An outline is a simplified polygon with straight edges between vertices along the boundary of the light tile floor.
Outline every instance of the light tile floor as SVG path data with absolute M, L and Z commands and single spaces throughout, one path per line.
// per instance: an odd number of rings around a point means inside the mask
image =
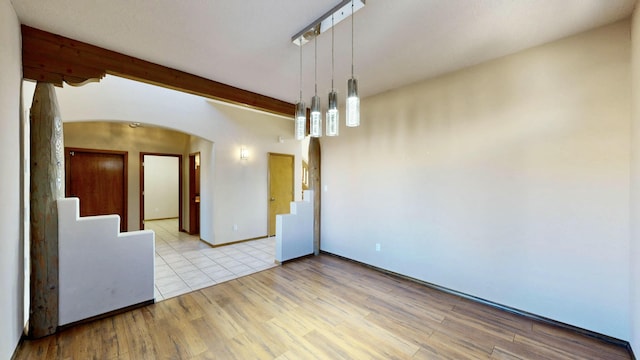
M 155 298 L 156 302 L 257 272 L 276 266 L 275 261 L 275 237 L 250 241 L 213 248 L 201 241 L 198 237 L 178 232 L 178 219 L 148 221 L 145 222 L 146 229 L 154 230 L 156 255 L 155 264 Z

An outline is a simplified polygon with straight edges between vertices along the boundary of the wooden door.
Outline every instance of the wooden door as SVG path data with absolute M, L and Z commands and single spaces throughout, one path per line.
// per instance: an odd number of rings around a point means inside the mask
M 190 224 L 189 231 L 190 234 L 199 234 L 200 230 L 200 153 L 194 153 L 189 155 L 189 220 Z
M 65 148 L 65 155 L 66 197 L 78 197 L 80 201 L 80 216 L 86 216 L 116 214 L 120 215 L 120 228 L 122 232 L 127 231 L 127 152 L 70 148 Z
M 288 214 L 290 211 L 290 203 L 294 198 L 294 155 L 269 153 L 269 166 L 268 183 L 269 197 L 268 201 L 269 205 L 268 210 L 268 236 L 274 236 L 276 231 L 275 222 L 277 214 Z

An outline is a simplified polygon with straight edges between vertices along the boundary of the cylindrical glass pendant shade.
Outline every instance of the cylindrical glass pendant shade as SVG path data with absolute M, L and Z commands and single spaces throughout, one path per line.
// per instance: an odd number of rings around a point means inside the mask
M 301 101 L 296 104 L 295 131 L 295 136 L 296 140 L 303 140 L 306 135 L 306 108 L 304 102 Z
M 326 116 L 326 136 L 338 136 L 339 132 L 339 115 L 337 103 L 337 93 L 334 91 L 330 91 L 328 98 L 328 108 Z
M 316 95 L 312 97 L 311 105 L 310 118 L 310 136 L 315 137 L 322 137 L 322 121 L 321 110 L 320 97 Z
M 354 77 L 348 80 L 347 102 L 346 105 L 346 126 L 351 127 L 355 127 L 359 126 L 360 122 L 360 103 L 358 95 L 357 85 L 357 81 Z

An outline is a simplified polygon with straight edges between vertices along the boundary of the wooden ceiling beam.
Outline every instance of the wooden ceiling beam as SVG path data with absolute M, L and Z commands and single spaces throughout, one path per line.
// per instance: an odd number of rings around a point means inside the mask
M 287 102 L 211 80 L 178 70 L 170 68 L 99 47 L 27 26 L 22 24 L 22 36 L 23 78 L 31 80 L 49 82 L 61 87 L 65 82 L 71 85 L 78 85 L 91 81 L 98 81 L 108 74 L 143 82 L 213 99 L 240 105 L 272 113 L 294 117 L 295 105 Z

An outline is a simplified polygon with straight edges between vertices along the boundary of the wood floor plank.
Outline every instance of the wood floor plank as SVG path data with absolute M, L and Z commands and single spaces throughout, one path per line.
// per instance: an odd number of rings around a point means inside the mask
M 600 341 L 592 342 L 590 338 L 579 339 L 593 346 L 593 349 L 585 344 L 568 343 L 559 339 L 550 337 L 528 336 L 516 335 L 514 341 L 514 345 L 519 347 L 519 349 L 529 349 L 529 351 L 538 354 L 540 358 L 575 359 L 605 359 L 609 360 L 622 359 L 629 359 L 629 355 L 625 354 L 620 356 L 615 353 L 609 346 L 603 346 Z
M 215 300 L 230 317 L 241 327 L 245 327 L 254 322 L 260 322 L 269 320 L 273 317 L 268 309 L 252 302 L 248 296 L 251 294 L 245 293 L 246 288 L 243 288 L 241 284 L 236 279 L 219 285 L 216 290 L 207 292 L 207 294 L 214 294 Z
M 296 280 L 301 275 L 295 274 L 289 269 L 283 269 L 282 266 L 268 271 L 263 271 L 248 278 L 255 278 L 255 281 L 261 283 L 264 289 L 269 289 L 267 291 L 283 301 L 288 301 L 294 304 L 297 304 L 314 298 L 318 296 L 301 290 Z
M 206 354 L 211 352 L 224 354 L 221 358 L 233 358 L 233 353 L 230 352 L 226 345 L 228 344 L 230 337 L 223 336 L 219 329 L 211 318 L 203 317 L 203 318 L 192 320 L 191 324 L 199 337 L 203 339 L 207 349 L 203 352 L 193 357 L 198 358 L 201 356 L 206 358 Z M 241 333 L 239 332 L 234 335 L 235 337 Z M 202 336 L 206 333 L 206 337 Z
M 512 343 L 514 334 L 510 334 L 496 333 L 488 325 L 486 331 L 477 328 L 461 321 L 453 320 L 448 318 L 439 325 L 431 339 L 435 336 L 442 339 L 447 338 L 455 344 L 463 344 L 475 350 L 480 350 L 485 354 L 490 355 L 496 345 L 501 345 L 505 343 Z
M 403 320 L 375 313 L 371 313 L 365 318 L 370 322 L 379 326 L 399 336 L 401 336 L 408 341 L 410 341 L 419 346 L 425 346 L 427 343 L 427 339 L 432 335 L 435 330 L 429 326 L 427 322 L 420 322 Z
M 535 322 L 532 325 L 532 331 L 529 337 L 535 337 L 542 342 L 552 342 L 556 346 L 574 349 L 573 352 L 584 355 L 586 357 L 597 357 L 605 352 L 607 359 L 615 360 L 616 359 L 628 359 L 628 353 L 626 349 L 621 347 L 608 347 L 600 348 L 601 340 L 587 337 L 576 338 L 575 334 L 570 330 Z
M 499 347 L 495 347 L 493 353 L 492 351 L 491 359 L 496 360 L 526 360 L 530 359 L 529 357 L 525 357 L 521 355 L 516 355 L 506 350 Z
M 491 321 L 484 321 L 480 318 L 452 312 L 446 315 L 446 319 L 437 327 L 440 331 L 444 328 L 452 330 L 474 334 L 480 334 L 489 340 L 489 342 L 494 343 L 499 340 L 512 342 L 515 336 L 515 332 L 498 324 Z
M 320 354 L 320 357 L 324 359 L 381 359 L 381 357 L 375 355 L 372 350 L 364 348 L 356 342 L 347 339 L 339 335 L 334 331 L 320 331 L 314 330 L 303 337 L 313 346 L 315 353 Z
M 571 360 L 586 359 L 582 354 L 578 354 L 570 350 L 566 350 L 562 348 L 551 345 L 551 343 L 546 343 L 540 342 L 532 338 L 519 335 L 516 335 L 513 345 L 502 345 L 506 348 L 516 354 L 524 353 L 532 354 L 529 356 L 541 359 L 554 359 Z
M 328 325 L 323 324 L 319 325 L 312 317 L 306 315 L 306 311 L 302 308 L 295 308 L 285 315 L 269 320 L 267 323 L 275 328 L 283 328 L 299 337 L 303 336 L 315 329 L 323 328 L 333 325 L 327 324 Z
M 450 312 L 462 299 L 421 285 L 421 288 L 417 288 L 410 286 L 401 287 L 393 292 L 393 297 L 404 302 L 410 302 L 414 304 L 424 304 L 429 311 L 438 310 L 444 312 Z
M 346 338 L 358 340 L 358 344 L 364 348 L 374 350 L 376 355 L 386 359 L 404 359 L 412 357 L 418 351 L 420 347 L 410 340 L 404 337 L 404 334 L 397 334 L 392 331 L 383 328 L 372 322 L 370 322 L 365 318 L 356 317 L 347 319 L 336 327 L 336 333 Z
M 119 329 L 118 336 L 120 340 L 119 343 L 127 347 L 127 353 L 133 354 L 145 358 L 152 358 L 159 355 L 152 336 L 155 329 L 154 324 L 149 320 L 153 317 L 145 317 L 144 313 L 151 313 L 156 307 L 151 306 L 141 309 L 137 309 L 124 314 L 116 315 L 117 328 Z M 77 327 L 81 332 L 85 325 L 81 325 Z
M 511 360 L 537 359 L 599 359 L 626 360 L 631 359 L 626 349 L 570 331 L 538 322 L 462 298 L 334 256 L 321 255 L 301 259 L 246 277 L 230 281 L 111 317 L 75 326 L 43 339 L 23 341 L 16 352 L 15 360 L 30 359 L 104 359 L 114 360 L 141 359 L 380 359 L 505 359 Z
M 295 309 L 291 312 L 292 316 L 304 317 L 311 325 L 315 329 L 331 329 L 345 320 L 342 316 L 349 316 L 346 313 L 338 314 L 332 311 L 325 311 L 328 309 L 321 309 L 323 302 L 319 298 L 312 301 L 304 303 L 297 309 Z
M 487 359 L 491 356 L 486 351 L 480 348 L 476 347 L 474 343 L 467 340 L 468 339 L 455 338 L 436 332 L 429 337 L 426 345 L 419 350 L 414 357 L 416 359 L 473 359 Z
M 439 314 L 436 309 L 422 313 L 413 308 L 403 306 L 404 302 L 399 302 L 398 299 L 391 297 L 383 298 L 373 297 L 369 297 L 362 305 L 371 311 L 369 312 L 374 312 L 382 314 L 389 317 L 401 319 L 409 322 L 414 321 L 417 317 L 429 324 L 434 324 L 442 322 L 445 318 L 444 314 Z
M 55 358 L 52 356 L 48 356 L 52 340 L 56 338 L 54 336 L 50 336 L 39 340 L 36 342 L 31 341 L 27 341 L 31 346 L 19 346 L 15 353 L 15 359 L 40 359 Z
M 210 321 L 210 332 L 207 333 L 216 338 L 224 337 L 223 338 L 228 339 L 232 338 L 244 331 L 241 325 L 236 322 L 218 303 L 214 301 L 208 296 L 209 292 L 205 289 L 191 294 L 194 299 L 205 312 L 205 318 L 210 319 L 215 319 L 215 321 Z
M 228 343 L 230 347 L 231 352 L 240 359 L 272 359 L 277 357 L 284 353 L 289 348 L 272 333 L 267 332 L 265 327 L 260 324 L 255 324 L 253 327 L 231 339 Z
M 295 345 L 294 348 L 290 349 L 290 350 L 274 359 L 277 360 L 322 360 L 323 358 L 319 356 L 312 351 L 307 348 L 298 349 Z
M 530 333 L 532 330 L 532 321 L 523 317 L 487 305 L 483 305 L 465 299 L 454 306 L 453 312 L 457 314 L 461 314 L 468 317 L 477 319 L 482 322 L 490 323 L 513 332 L 524 333 Z
M 285 313 L 298 306 L 295 301 L 290 300 L 286 297 L 281 296 L 267 283 L 263 282 L 266 276 L 259 276 L 253 277 L 246 277 L 238 279 L 238 281 L 245 289 L 244 291 L 249 301 L 260 306 L 268 309 L 268 313 L 272 316 L 276 316 L 282 313 Z

